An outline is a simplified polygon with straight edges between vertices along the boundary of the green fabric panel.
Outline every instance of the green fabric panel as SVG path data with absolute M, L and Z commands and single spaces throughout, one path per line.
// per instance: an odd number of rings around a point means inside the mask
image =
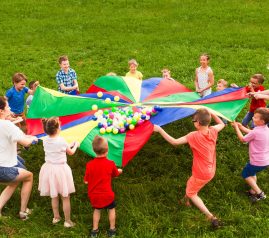
M 108 140 L 109 151 L 108 152 L 108 159 L 114 161 L 117 166 L 121 167 L 122 165 L 122 156 L 125 138 L 126 134 L 111 134 L 113 133 L 105 134 L 101 135 L 99 132 L 99 128 L 95 128 L 88 134 L 82 142 L 80 146 L 80 149 L 84 151 L 86 153 L 93 157 L 97 156 L 96 155 L 92 148 L 92 142 L 94 138 L 96 135 L 100 135 L 104 137 Z
M 242 100 L 237 100 L 225 102 L 220 102 L 212 104 L 200 104 L 211 109 L 217 111 L 221 113 L 232 121 L 234 121 L 237 116 L 248 101 L 248 99 L 240 99 Z
M 106 103 L 104 100 L 100 99 L 87 98 L 74 96 L 62 96 L 64 97 L 55 96 L 48 92 L 42 87 L 38 87 L 36 91 L 32 101 L 31 106 L 27 115 L 27 118 L 47 118 L 53 116 L 63 116 L 75 114 L 92 110 L 92 105 L 96 105 L 100 108 L 106 108 L 114 106 L 125 106 L 127 105 L 122 103 L 116 102 Z
M 118 76 L 103 76 L 99 78 L 94 82 L 95 87 L 96 86 L 102 88 L 108 91 L 116 91 L 130 99 L 133 103 L 134 102 L 136 101 L 131 92 L 129 88 L 125 82 L 122 77 Z M 112 85 L 111 83 L 112 81 L 113 83 Z M 106 83 L 109 82 L 111 82 L 110 83 Z
M 174 104 L 178 103 L 179 102 L 191 102 L 197 100 L 201 98 L 198 94 L 199 93 L 193 92 L 185 92 L 187 93 L 183 93 L 173 94 L 168 96 L 162 97 L 147 101 L 148 102 L 143 103 L 145 106 L 147 103 L 158 102 L 170 102 Z

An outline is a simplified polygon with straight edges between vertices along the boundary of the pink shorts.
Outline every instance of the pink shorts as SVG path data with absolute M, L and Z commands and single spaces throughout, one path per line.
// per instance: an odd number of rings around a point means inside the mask
M 198 194 L 198 192 L 212 179 L 207 180 L 203 180 L 196 178 L 192 176 L 188 179 L 187 183 L 186 192 L 186 196 L 190 198 Z

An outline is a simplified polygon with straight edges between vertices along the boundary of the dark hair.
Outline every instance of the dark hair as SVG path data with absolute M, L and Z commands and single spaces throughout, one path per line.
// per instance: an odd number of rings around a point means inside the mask
M 200 57 L 204 56 L 208 59 L 206 60 L 210 60 L 210 56 L 206 53 L 204 53 L 200 55 Z
M 64 55 L 62 56 L 60 56 L 58 60 L 58 61 L 60 65 L 63 61 L 67 61 L 68 60 L 68 56 Z
M 31 81 L 29 84 L 29 88 L 32 89 L 33 89 L 33 87 L 36 82 L 37 81 Z
M 251 78 L 257 79 L 259 84 L 263 84 L 265 79 L 263 75 L 261 74 L 254 74 Z
M 198 121 L 201 126 L 208 126 L 210 124 L 211 120 L 211 115 L 207 109 L 203 108 L 199 109 L 198 109 L 194 115 L 193 118 Z
M 260 114 L 260 119 L 264 121 L 266 125 L 267 124 L 269 123 L 269 109 L 267 108 L 259 108 L 257 109 L 256 109 L 254 113 L 256 113 Z
M 0 97 L 0 110 L 4 110 L 7 104 L 7 99 L 5 97 L 1 96 Z
M 18 83 L 24 80 L 27 82 L 27 77 L 22 73 L 15 73 L 12 78 L 13 83 Z
M 108 147 L 106 139 L 102 137 L 97 135 L 96 137 L 95 135 L 94 141 L 93 139 L 92 146 L 93 150 L 97 155 L 101 155 L 107 152 L 108 151 Z
M 58 117 L 53 117 L 46 119 L 42 119 L 42 122 L 45 133 L 49 135 L 53 135 L 56 134 L 57 131 L 60 126 L 59 119 Z

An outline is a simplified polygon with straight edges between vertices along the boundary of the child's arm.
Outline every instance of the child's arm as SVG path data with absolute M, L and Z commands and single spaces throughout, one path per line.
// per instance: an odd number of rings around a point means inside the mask
M 62 83 L 59 85 L 62 91 L 69 91 L 67 92 L 77 89 L 77 88 L 79 86 L 75 85 L 71 87 L 67 87 L 63 85 L 65 84 Z
M 66 151 L 68 155 L 73 155 L 76 151 L 80 144 L 78 143 L 80 142 L 73 142 L 72 144 L 67 147 Z
M 39 81 L 36 81 L 33 86 L 33 90 L 29 89 L 28 92 L 28 94 L 33 95 L 34 95 L 36 89 L 39 84 Z
M 211 70 L 208 74 L 209 78 L 208 79 L 208 83 L 207 87 L 206 87 L 199 91 L 202 92 L 210 88 L 214 85 L 214 76 L 212 71 Z
M 195 88 L 196 92 L 200 92 L 200 89 L 198 83 L 198 79 L 197 70 L 196 68 L 195 77 Z
M 244 138 L 243 140 L 244 137 L 241 131 L 240 130 L 237 122 L 232 122 L 232 126 L 233 126 L 240 141 L 243 142 L 244 142 Z
M 23 139 L 18 141 L 18 143 L 22 145 L 23 146 L 27 147 L 29 146 L 34 142 L 38 142 L 38 138 L 34 136 L 29 135 L 25 135 Z
M 177 145 L 186 144 L 188 143 L 186 136 L 181 137 L 177 139 L 176 139 L 172 137 L 167 133 L 159 126 L 158 125 L 154 125 L 154 131 L 160 133 L 164 139 L 168 142 L 173 145 Z
M 248 133 L 252 130 L 250 129 L 249 129 L 242 125 L 241 123 L 237 122 L 237 124 L 240 130 L 245 133 L 247 134 Z
M 260 93 L 254 93 L 253 96 L 254 98 L 258 100 L 258 99 L 262 99 L 269 100 L 269 95 L 263 94 L 259 92 Z
M 233 83 L 229 85 L 232 87 L 238 88 L 239 86 L 237 84 Z
M 211 112 L 211 116 L 213 119 L 213 120 L 218 124 L 213 126 L 217 131 L 221 131 L 225 126 L 224 122 L 216 115 L 212 113 Z

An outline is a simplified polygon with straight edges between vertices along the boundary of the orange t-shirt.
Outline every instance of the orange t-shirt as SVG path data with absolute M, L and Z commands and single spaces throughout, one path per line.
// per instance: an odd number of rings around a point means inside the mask
M 196 131 L 192 132 L 187 135 L 187 140 L 190 147 L 193 153 L 193 158 L 192 175 L 196 178 L 203 180 L 208 180 L 213 178 L 215 174 L 216 166 L 216 143 L 218 135 L 218 131 L 213 127 L 209 127 L 208 130 L 208 134 L 206 135 L 202 134 L 200 131 Z

